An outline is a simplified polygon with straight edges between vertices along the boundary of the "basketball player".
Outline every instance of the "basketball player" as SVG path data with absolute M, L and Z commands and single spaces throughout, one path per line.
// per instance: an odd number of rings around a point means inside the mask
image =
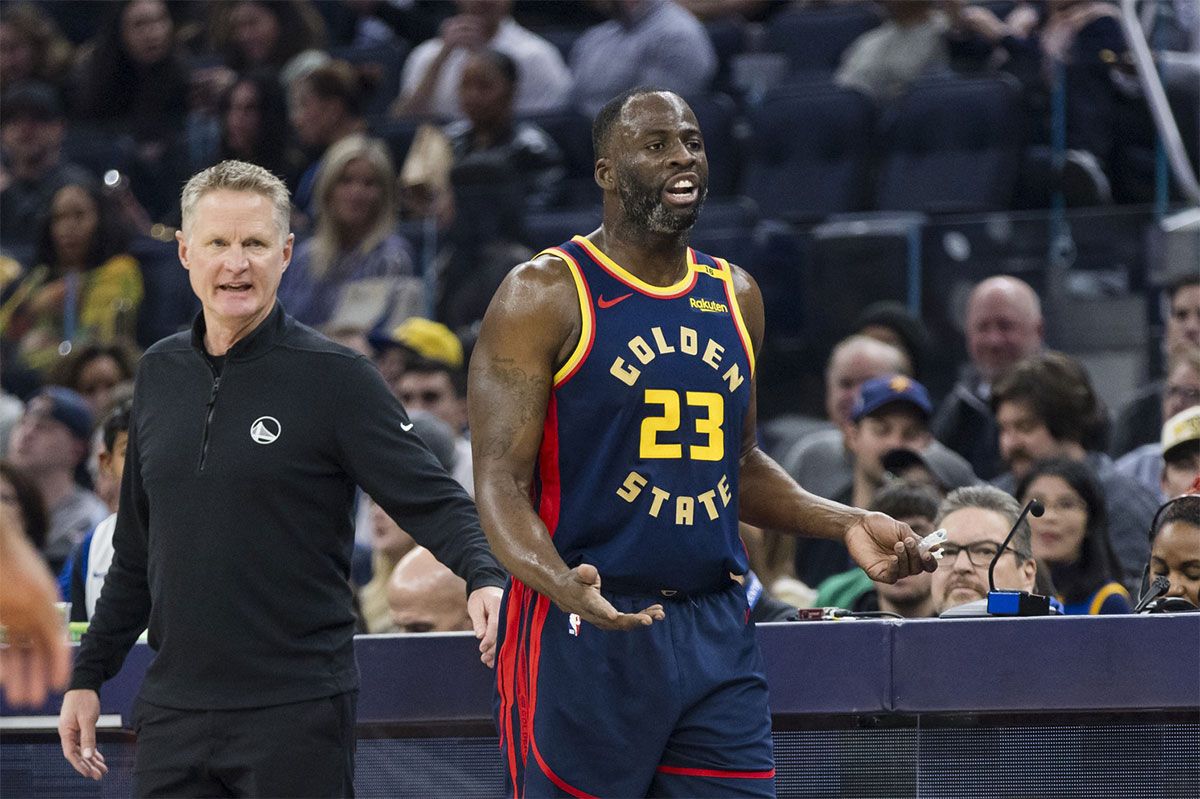
M 804 491 L 755 446 L 755 357 L 763 338 L 763 303 L 758 287 L 745 271 L 686 247 L 707 188 L 708 168 L 701 133 L 691 109 L 675 93 L 634 89 L 606 105 L 594 122 L 595 180 L 603 190 L 603 225 L 516 267 L 506 278 L 487 312 L 471 365 L 469 399 L 478 506 L 491 547 L 512 575 L 502 607 L 496 712 L 510 795 L 694 796 L 775 794 L 767 690 L 744 590 L 730 576 L 748 571 L 737 521 L 842 541 L 872 578 L 888 582 L 936 566 L 906 524 L 816 497 Z

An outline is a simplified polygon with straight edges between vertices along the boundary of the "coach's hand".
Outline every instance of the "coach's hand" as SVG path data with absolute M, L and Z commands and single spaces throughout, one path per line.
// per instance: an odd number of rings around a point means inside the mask
M 623 613 L 616 610 L 600 593 L 601 579 L 596 568 L 589 564 L 582 564 L 569 571 L 561 585 L 554 602 L 565 612 L 578 614 L 582 620 L 602 629 L 624 630 L 647 626 L 665 618 L 665 613 L 661 604 L 654 604 L 636 613 Z
M 99 718 L 100 706 L 98 694 L 91 689 L 75 689 L 67 692 L 64 696 L 58 728 L 64 756 L 81 775 L 98 781 L 109 772 L 103 756 L 96 747 L 96 724 Z
M 857 518 L 846 531 L 845 542 L 852 556 L 872 580 L 891 584 L 904 577 L 925 571 L 931 572 L 937 569 L 937 561 L 931 554 L 921 555 L 918 549 L 919 539 L 908 525 L 881 513 L 867 513 Z
M 481 641 L 479 648 L 481 661 L 490 668 L 494 667 L 500 603 L 503 596 L 503 589 L 493 586 L 484 586 L 472 592 L 468 597 L 467 610 L 472 623 L 475 637 Z

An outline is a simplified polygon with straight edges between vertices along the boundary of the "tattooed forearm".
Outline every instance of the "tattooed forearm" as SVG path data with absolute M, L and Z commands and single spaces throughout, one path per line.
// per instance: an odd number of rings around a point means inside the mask
M 495 420 L 508 419 L 508 424 L 489 424 L 483 451 L 488 457 L 499 458 L 508 454 L 519 436 L 526 432 L 525 428 L 532 423 L 540 423 L 545 413 L 551 381 L 543 376 L 530 374 L 519 366 L 514 359 L 494 359 L 483 374 L 485 389 L 482 393 L 493 405 Z

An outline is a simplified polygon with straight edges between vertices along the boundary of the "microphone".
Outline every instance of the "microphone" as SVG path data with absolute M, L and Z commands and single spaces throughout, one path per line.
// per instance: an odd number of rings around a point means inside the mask
M 1170 582 L 1167 577 L 1160 575 L 1155 578 L 1147 592 L 1133 609 L 1132 613 L 1140 613 L 1154 600 L 1163 595 L 1170 590 Z
M 987 601 L 987 612 L 992 615 L 1015 616 L 1041 616 L 1050 615 L 1050 604 L 1049 597 L 1021 591 L 1005 590 L 997 590 L 994 581 L 994 570 L 997 563 L 1027 515 L 1031 513 L 1036 517 L 1041 517 L 1044 513 L 1044 506 L 1040 500 L 1033 498 L 1027 503 L 997 553 L 990 562 L 988 571 L 989 581 L 989 591 Z

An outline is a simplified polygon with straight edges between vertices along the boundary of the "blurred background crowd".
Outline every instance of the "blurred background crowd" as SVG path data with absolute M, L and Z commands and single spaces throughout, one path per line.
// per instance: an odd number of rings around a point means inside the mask
M 806 487 L 820 494 L 930 525 L 946 492 L 987 480 L 1017 498 L 1054 497 L 1031 539 L 1045 587 L 1077 610 L 1112 584 L 1134 601 L 1151 552 L 1148 534 L 1159 503 L 1188 489 L 1200 469 L 1200 263 L 1185 193 L 1171 175 L 1117 5 L 1106 0 L 455 0 L 213 0 L 204 2 L 25 0 L 0 4 L 0 387 L 0 486 L 61 581 L 77 618 L 86 619 L 84 557 L 104 557 L 91 531 L 115 510 L 132 382 L 141 349 L 189 324 L 198 307 L 175 253 L 179 188 L 192 173 L 230 157 L 255 162 L 283 177 L 292 192 L 296 251 L 278 295 L 288 313 L 372 358 L 443 464 L 471 490 L 464 370 L 480 317 L 510 267 L 599 223 L 599 192 L 591 179 L 590 115 L 619 91 L 647 83 L 682 93 L 697 114 L 711 166 L 708 196 L 692 245 L 742 265 L 761 283 L 768 312 L 759 393 L 762 444 Z M 364 497 L 359 506 L 357 581 L 364 631 L 449 629 L 466 622 L 440 598 L 463 594 L 453 578 Z M 928 574 L 892 595 L 852 572 L 843 549 L 744 529 L 757 573 L 791 607 L 815 602 L 932 612 Z M 1192 170 L 1200 147 L 1200 7 L 1190 0 L 1148 0 L 1139 9 Z M 1190 598 L 1200 582 L 1200 537 L 1196 540 Z

